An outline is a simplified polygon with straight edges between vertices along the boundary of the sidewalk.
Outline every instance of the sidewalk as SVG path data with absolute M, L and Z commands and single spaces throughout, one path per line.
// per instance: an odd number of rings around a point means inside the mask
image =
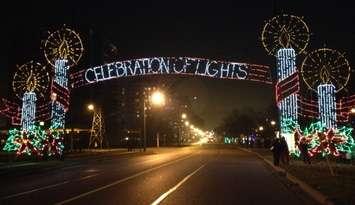
M 355 204 L 355 197 L 354 193 L 355 187 L 355 166 L 347 164 L 338 164 L 331 161 L 331 165 L 335 172 L 335 176 L 331 176 L 327 163 L 324 161 L 317 161 L 310 165 L 306 164 L 299 160 L 292 160 L 289 166 L 277 167 L 273 165 L 272 152 L 266 149 L 245 149 L 241 148 L 242 150 L 253 153 L 266 162 L 270 167 L 279 172 L 289 180 L 297 185 L 305 192 L 321 204 Z

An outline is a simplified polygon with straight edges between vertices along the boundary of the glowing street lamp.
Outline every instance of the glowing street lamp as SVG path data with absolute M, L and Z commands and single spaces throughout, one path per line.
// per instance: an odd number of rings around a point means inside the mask
M 156 90 L 158 91 L 154 91 L 149 97 L 150 101 L 151 104 L 157 107 L 161 107 L 165 105 L 165 96 L 163 92 Z M 147 142 L 146 129 L 146 102 L 147 101 L 143 100 L 143 129 L 144 145 L 143 150 L 146 151 Z M 147 89 L 150 90 L 150 88 Z
M 87 106 L 88 110 L 93 111 L 94 109 L 94 105 L 92 104 L 90 104 Z
M 277 123 L 273 120 L 269 123 L 273 126 L 277 125 L 275 124 Z
M 158 91 L 156 91 L 152 93 L 151 98 L 151 103 L 156 106 L 164 106 L 165 104 L 165 96 L 162 92 Z
M 192 125 L 189 126 L 191 127 L 189 128 L 194 129 L 194 126 Z
M 263 131 L 264 130 L 263 126 L 259 126 L 259 131 Z
M 355 107 L 351 108 L 350 112 L 351 114 L 355 114 Z
M 189 126 L 189 121 L 185 121 L 185 125 L 188 126 Z
M 182 113 L 181 117 L 182 119 L 186 119 L 187 117 L 186 113 Z

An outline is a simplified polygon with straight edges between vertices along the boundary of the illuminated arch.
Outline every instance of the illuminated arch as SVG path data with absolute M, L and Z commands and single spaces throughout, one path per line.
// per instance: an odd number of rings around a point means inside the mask
M 269 66 L 245 63 L 222 61 L 212 60 L 200 58 L 184 57 L 153 57 L 151 58 L 144 58 L 127 60 L 115 62 L 94 67 L 79 71 L 71 75 L 72 83 L 72 87 L 82 87 L 80 86 L 91 84 L 113 79 L 128 77 L 151 75 L 180 75 L 203 76 L 213 78 L 254 81 L 261 82 L 268 84 L 272 84 L 270 70 Z

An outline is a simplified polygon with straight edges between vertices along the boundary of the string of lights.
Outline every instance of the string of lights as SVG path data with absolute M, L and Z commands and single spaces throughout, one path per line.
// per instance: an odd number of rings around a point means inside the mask
M 296 55 L 295 50 L 291 48 L 283 48 L 277 51 L 277 75 L 278 79 L 276 91 L 277 103 L 279 108 L 280 114 L 280 121 L 282 122 L 286 119 L 291 119 L 296 122 L 298 118 L 298 97 L 299 85 L 295 63 Z M 287 133 L 283 130 L 283 126 L 281 126 L 281 134 Z M 293 143 L 288 146 L 293 147 Z M 285 89 L 287 85 L 289 89 Z M 290 139 L 286 139 L 292 143 Z
M 332 84 L 322 84 L 318 86 L 318 96 L 319 112 L 320 122 L 324 124 L 326 128 L 330 129 L 331 128 L 336 128 L 336 113 L 335 92 L 335 86 Z
M 80 87 L 89 84 L 117 78 L 132 77 L 136 76 L 164 74 L 175 75 L 187 75 L 202 76 L 214 78 L 241 80 L 248 80 L 267 83 L 268 84 L 272 84 L 270 70 L 268 66 L 253 64 L 242 63 L 212 60 L 200 58 L 184 57 L 154 57 L 150 58 L 144 58 L 119 61 L 90 68 L 73 73 L 70 76 L 72 84 L 72 87 Z
M 63 129 L 65 125 L 65 113 L 69 106 L 69 98 L 70 98 L 68 86 L 68 82 L 67 71 L 68 67 L 66 66 L 67 60 L 65 59 L 55 60 L 55 70 L 54 79 L 52 83 L 51 90 L 51 98 L 52 102 L 51 106 L 52 110 L 51 115 L 51 124 L 53 125 L 57 125 L 59 129 Z
M 35 93 L 33 92 L 25 92 L 22 100 L 23 104 L 22 106 L 21 121 L 22 129 L 25 130 L 30 130 L 34 126 L 36 113 L 36 104 L 37 98 Z
M 315 156 L 319 155 L 323 156 L 330 155 L 337 156 L 335 157 L 343 156 L 348 153 L 351 153 L 355 145 L 354 140 L 352 136 L 352 127 L 343 126 L 339 128 L 334 129 L 332 128 L 328 128 L 320 121 L 312 123 L 302 129 L 299 126 L 294 120 L 287 119 L 282 123 L 288 133 L 292 133 L 294 137 L 295 141 L 295 150 L 291 153 L 296 156 L 300 156 L 300 146 L 302 142 L 308 144 L 308 152 L 311 156 Z

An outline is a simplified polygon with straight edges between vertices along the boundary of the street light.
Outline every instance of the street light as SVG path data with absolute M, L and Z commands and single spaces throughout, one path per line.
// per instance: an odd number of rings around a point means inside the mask
M 150 99 L 150 103 L 155 106 L 160 107 L 164 106 L 165 104 L 165 96 L 162 92 L 158 91 L 154 91 L 149 97 L 148 99 Z M 143 150 L 146 151 L 147 144 L 146 127 L 146 112 L 147 108 L 146 107 L 146 102 L 144 98 L 143 103 L 143 128 L 144 142 L 144 146 Z M 150 90 L 149 87 L 148 90 Z
M 355 107 L 351 108 L 350 112 L 351 114 L 355 114 Z
M 92 104 L 90 104 L 87 106 L 88 110 L 93 111 L 94 109 L 94 105 Z
M 165 105 L 165 96 L 162 92 L 158 91 L 154 91 L 156 92 L 153 92 L 151 96 L 151 100 L 152 104 L 160 107 Z
M 185 121 L 185 125 L 188 126 L 189 126 L 189 121 Z
M 264 130 L 263 126 L 259 126 L 259 131 L 263 131 Z
M 186 119 L 187 117 L 186 113 L 182 113 L 181 116 L 182 119 Z
M 273 120 L 269 123 L 273 126 L 277 125 L 275 124 L 277 123 Z

